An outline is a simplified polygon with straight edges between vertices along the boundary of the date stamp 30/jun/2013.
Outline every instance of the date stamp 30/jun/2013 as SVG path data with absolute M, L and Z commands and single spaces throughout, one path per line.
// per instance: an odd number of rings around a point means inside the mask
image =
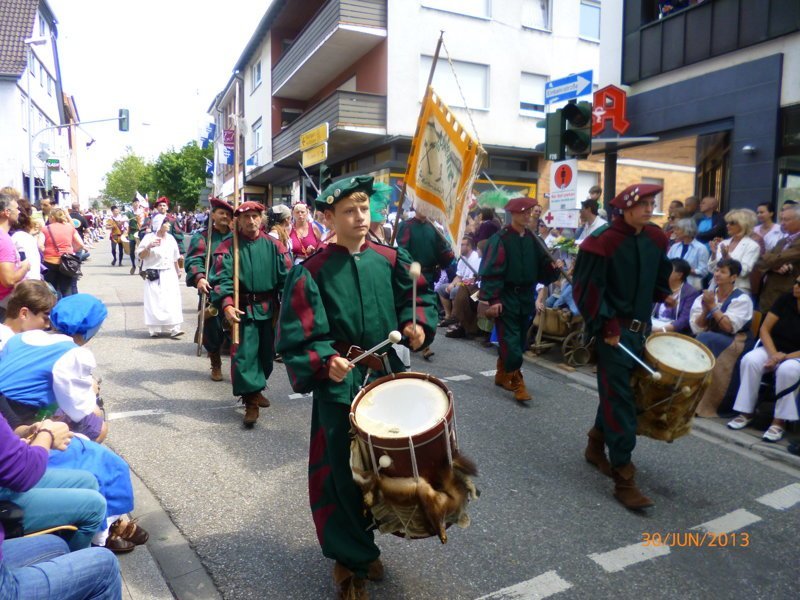
M 750 534 L 746 532 L 734 533 L 718 533 L 695 531 L 689 532 L 642 532 L 642 545 L 656 547 L 664 546 L 675 547 L 688 547 L 731 548 L 735 547 L 742 548 L 749 547 L 751 543 Z

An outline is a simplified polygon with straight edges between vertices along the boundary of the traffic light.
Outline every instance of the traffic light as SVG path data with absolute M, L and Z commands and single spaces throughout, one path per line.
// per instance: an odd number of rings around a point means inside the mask
M 563 133 L 563 142 L 566 154 L 571 154 L 578 157 L 583 157 L 588 156 L 591 152 L 591 129 L 592 103 L 584 101 L 578 102 L 571 101 L 561 109 L 566 126 L 566 128 Z
M 129 109 L 119 109 L 119 113 L 118 122 L 119 130 L 125 132 L 129 131 Z
M 543 152 L 546 160 L 557 161 L 564 160 L 565 154 L 565 145 L 563 136 L 565 120 L 562 109 L 557 109 L 556 111 L 546 114 L 545 120 L 537 122 L 537 127 L 545 130 L 545 143 L 537 145 L 536 150 Z

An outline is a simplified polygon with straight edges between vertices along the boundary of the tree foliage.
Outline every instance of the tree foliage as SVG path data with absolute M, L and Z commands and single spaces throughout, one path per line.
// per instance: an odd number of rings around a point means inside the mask
M 117 203 L 130 203 L 135 196 L 135 192 L 140 191 L 143 195 L 150 186 L 152 179 L 152 166 L 142 157 L 133 152 L 132 148 L 127 147 L 125 155 L 115 161 L 111 169 L 105 176 L 105 187 L 102 192 L 104 204 L 109 205 Z
M 173 148 L 161 153 L 155 161 L 149 162 L 134 153 L 131 148 L 126 148 L 126 154 L 114 162 L 111 169 L 105 176 L 106 186 L 103 192 L 104 202 L 107 206 L 116 203 L 129 203 L 138 192 L 149 197 L 152 204 L 159 195 L 169 197 L 171 206 L 179 206 L 183 210 L 193 210 L 197 205 L 200 192 L 205 186 L 206 158 L 213 159 L 213 146 L 202 150 L 193 141 L 186 144 L 179 151 Z

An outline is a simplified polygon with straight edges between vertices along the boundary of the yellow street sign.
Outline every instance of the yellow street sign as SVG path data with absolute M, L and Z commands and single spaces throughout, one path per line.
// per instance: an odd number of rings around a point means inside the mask
M 328 140 L 329 136 L 329 127 L 327 122 L 326 122 L 300 135 L 300 150 L 303 151 L 308 150 Z
M 302 159 L 302 166 L 305 168 L 324 162 L 327 158 L 328 154 L 328 146 L 327 142 L 323 142 L 323 143 L 307 150 L 303 152 Z

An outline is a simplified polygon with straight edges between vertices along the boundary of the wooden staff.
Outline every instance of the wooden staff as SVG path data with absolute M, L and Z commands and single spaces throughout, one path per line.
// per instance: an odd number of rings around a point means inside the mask
M 234 121 L 234 191 L 234 204 L 233 202 L 234 216 L 239 206 L 239 192 L 238 177 L 239 155 L 239 118 L 238 114 L 239 100 L 239 81 L 237 77 L 235 88 L 235 104 L 233 117 Z M 238 224 L 234 217 L 233 238 L 233 274 L 234 296 L 234 305 L 237 310 L 239 309 L 239 255 Z M 235 322 L 232 325 L 232 345 L 238 345 L 240 336 L 239 327 L 239 323 Z
M 391 238 L 389 245 L 394 246 L 399 227 L 402 206 L 406 195 L 408 174 L 408 165 L 404 178 L 401 193 L 398 201 L 396 217 Z M 444 30 L 440 30 L 440 37 L 437 43 L 425 90 L 426 95 L 429 87 L 431 86 L 443 41 Z M 418 120 L 417 130 L 412 141 L 413 146 L 414 140 L 420 135 L 419 128 L 420 124 Z M 409 152 L 409 161 L 412 153 Z M 424 110 L 424 104 L 423 106 L 421 110 Z
M 202 351 L 202 344 L 206 305 L 207 305 L 208 294 L 201 292 L 201 298 L 200 311 L 198 315 L 198 331 L 196 335 L 197 341 L 196 355 L 200 358 Z M 206 244 L 205 273 L 207 282 L 209 276 L 211 255 L 212 237 L 213 226 L 211 214 L 214 210 L 210 210 L 209 213 L 207 223 L 208 230 Z M 214 197 L 214 190 L 212 185 L 212 197 Z

